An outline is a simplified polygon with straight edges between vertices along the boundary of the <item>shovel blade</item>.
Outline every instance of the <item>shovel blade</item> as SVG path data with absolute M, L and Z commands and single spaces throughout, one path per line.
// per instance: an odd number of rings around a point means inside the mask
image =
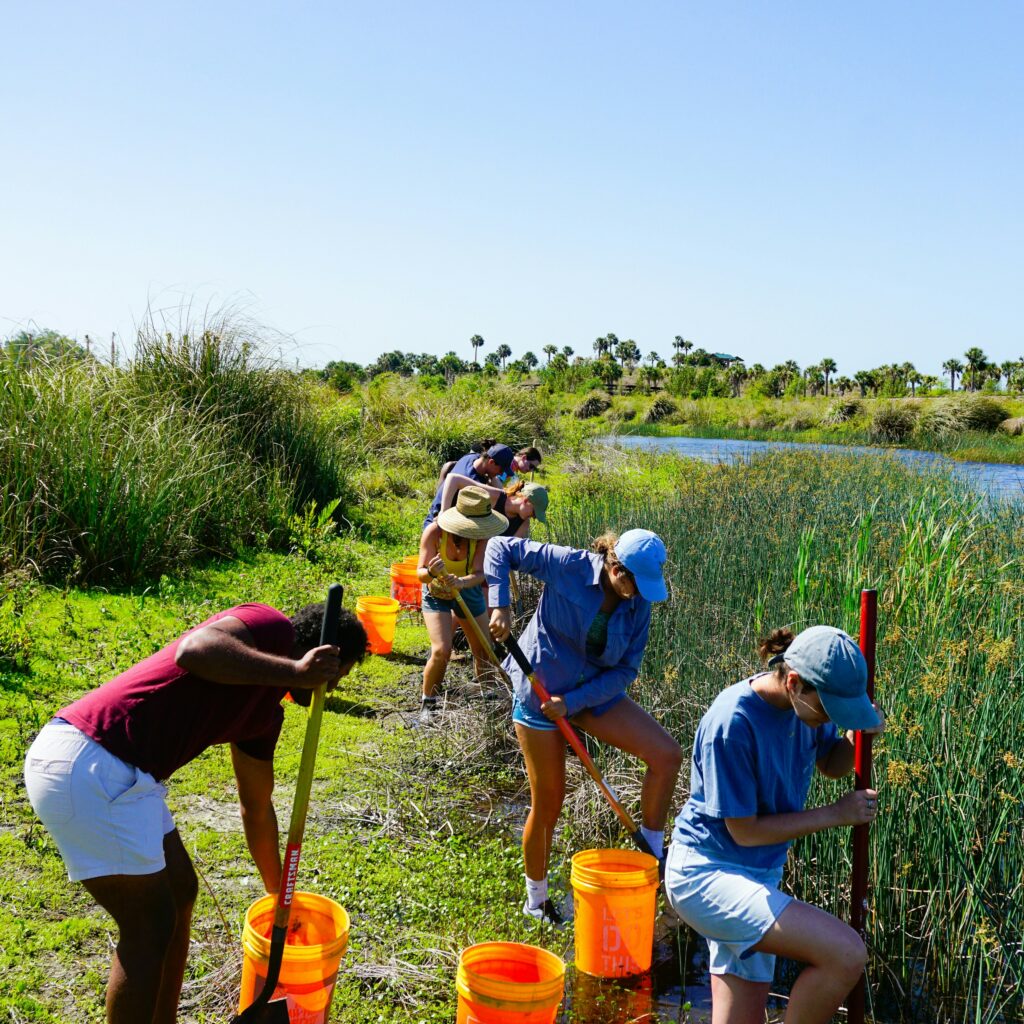
M 263 1002 L 258 999 L 256 1001 L 232 1019 L 231 1024 L 290 1024 L 286 998 Z

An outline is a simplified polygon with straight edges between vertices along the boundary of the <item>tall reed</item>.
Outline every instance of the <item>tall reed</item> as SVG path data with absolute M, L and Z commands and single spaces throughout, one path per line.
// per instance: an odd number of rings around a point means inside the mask
M 671 601 L 656 611 L 637 694 L 689 748 L 699 716 L 721 688 L 757 670 L 754 653 L 757 637 L 775 626 L 830 622 L 856 634 L 859 589 L 871 585 L 880 590 L 878 698 L 888 714 L 888 733 L 877 743 L 876 778 L 883 810 L 871 832 L 871 912 L 868 923 L 873 975 L 921 1020 L 1019 1021 L 1024 1003 L 1024 707 L 1024 534 L 1019 509 L 991 506 L 953 482 L 917 474 L 885 458 L 778 453 L 728 468 L 643 456 L 620 471 L 577 480 L 552 508 L 552 530 L 559 540 L 577 545 L 606 528 L 648 527 L 662 534 L 670 553 Z M 850 833 L 842 828 L 797 842 L 787 878 L 794 892 L 845 917 L 849 913 Z M 820 780 L 811 800 L 835 800 L 843 785 Z M 609 753 L 610 770 L 631 784 L 629 760 Z

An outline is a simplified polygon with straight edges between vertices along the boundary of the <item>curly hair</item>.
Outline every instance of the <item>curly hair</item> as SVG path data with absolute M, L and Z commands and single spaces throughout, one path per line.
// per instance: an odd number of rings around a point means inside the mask
M 609 569 L 617 565 L 623 565 L 614 550 L 619 538 L 615 532 L 609 530 L 592 541 L 591 548 L 595 552 L 603 555 L 605 568 Z
M 368 640 L 364 627 L 354 613 L 347 609 L 341 608 L 339 617 L 336 644 L 340 651 L 340 655 L 342 663 L 362 661 L 366 657 Z M 295 643 L 296 651 L 302 654 L 320 645 L 320 641 L 325 604 L 321 602 L 305 606 L 290 617 L 295 631 Z
M 774 629 L 769 636 L 761 640 L 758 647 L 758 653 L 764 662 L 769 663 L 774 657 L 784 654 L 795 638 L 794 633 L 788 628 Z M 776 673 L 781 676 L 785 676 L 787 670 L 784 662 L 779 662 L 775 667 Z

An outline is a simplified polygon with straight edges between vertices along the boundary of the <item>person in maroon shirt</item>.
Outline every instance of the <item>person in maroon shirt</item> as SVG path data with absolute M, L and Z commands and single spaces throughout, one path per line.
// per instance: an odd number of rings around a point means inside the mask
M 268 605 L 244 604 L 217 614 L 149 657 L 62 710 L 40 732 L 26 755 L 25 778 L 29 799 L 58 846 L 72 880 L 79 881 L 116 922 L 119 933 L 106 993 L 106 1016 L 110 1024 L 174 1024 L 188 951 L 191 914 L 197 891 L 196 874 L 164 800 L 163 780 L 214 744 L 229 743 L 247 846 L 269 894 L 278 892 L 281 876 L 277 821 L 272 803 L 274 750 L 283 720 L 282 698 L 291 691 L 299 703 L 308 703 L 309 691 L 323 684 L 332 689 L 365 655 L 367 639 L 361 623 L 349 611 L 342 611 L 337 647 L 319 645 L 323 605 L 309 605 L 290 618 Z

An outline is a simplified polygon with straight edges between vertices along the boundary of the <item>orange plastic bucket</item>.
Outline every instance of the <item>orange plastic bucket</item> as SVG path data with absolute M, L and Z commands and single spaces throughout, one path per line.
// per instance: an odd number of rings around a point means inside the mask
M 460 954 L 456 979 L 458 998 L 457 1024 L 553 1024 L 563 995 L 565 965 L 558 956 L 538 947 L 518 943 L 488 942 L 465 948 Z
M 657 859 L 639 851 L 616 849 L 598 849 L 578 852 L 572 859 L 571 881 L 575 896 L 575 962 L 578 970 L 597 977 L 623 977 L 646 972 L 651 967 L 657 891 L 659 883 Z
M 340 961 L 347 947 L 349 924 L 348 914 L 340 905 L 326 897 L 298 891 L 293 896 L 289 932 L 284 949 L 278 985 L 272 998 L 286 998 L 290 1024 L 326 1024 Z M 254 902 L 247 911 L 243 933 L 244 959 L 238 1010 L 249 1007 L 265 984 L 270 948 L 270 937 L 276 905 L 276 896 L 268 895 Z
M 384 597 L 358 597 L 356 604 L 356 613 L 367 633 L 371 654 L 389 654 L 392 649 L 400 604 L 396 599 Z
M 421 583 L 417 574 L 418 557 L 412 564 L 403 561 L 391 564 L 391 598 L 398 601 L 402 608 L 421 608 Z

